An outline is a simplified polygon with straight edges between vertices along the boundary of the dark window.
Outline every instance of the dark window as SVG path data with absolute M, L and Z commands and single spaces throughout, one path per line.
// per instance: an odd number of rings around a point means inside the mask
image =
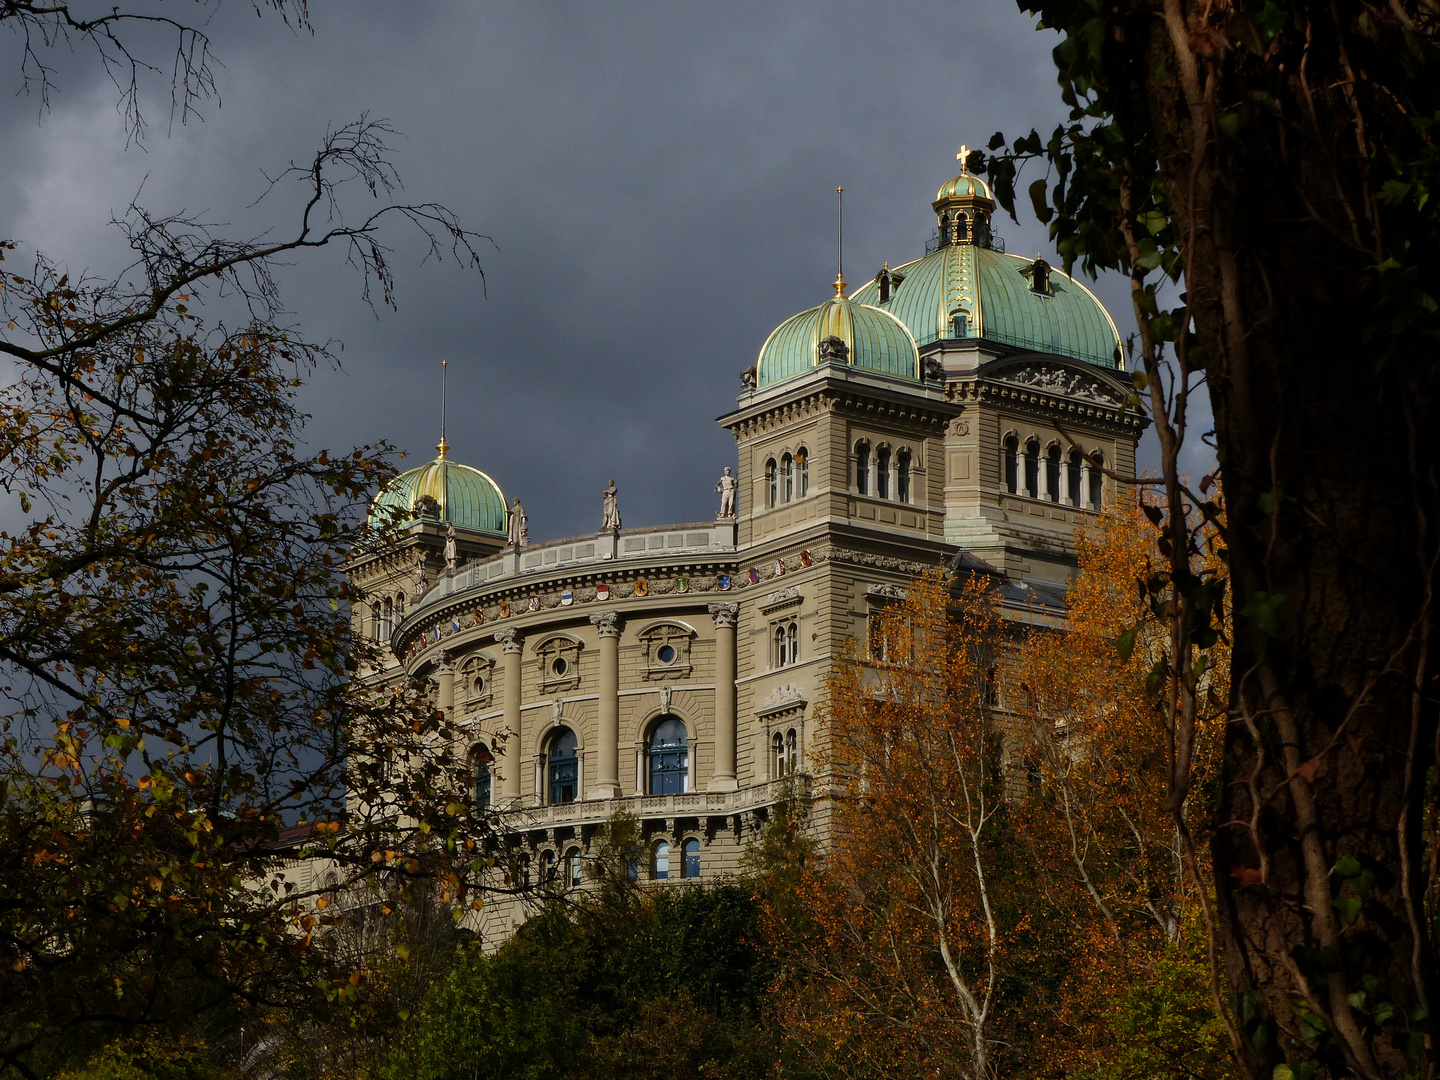
M 771 459 L 766 462 L 766 475 L 768 490 L 768 507 L 773 509 L 776 505 L 778 498 L 778 469 L 775 461 Z
M 1003 455 L 1003 470 L 1007 491 L 1012 494 L 1017 493 L 1018 478 L 1018 469 L 1017 456 L 1019 452 L 1018 437 L 1011 435 L 1004 440 Z
M 890 499 L 890 475 L 891 453 L 888 448 L 882 448 L 877 451 L 876 458 L 876 494 L 880 499 Z
M 869 484 L 870 449 L 867 443 L 861 442 L 856 445 L 856 471 L 855 478 L 857 494 L 868 495 Z
M 1040 455 L 1038 442 L 1031 442 L 1026 445 L 1024 458 L 1025 478 L 1025 494 L 1033 498 L 1038 494 Z
M 951 313 L 952 333 L 952 337 L 960 339 L 968 338 L 969 334 L 968 325 L 968 313 L 963 310 L 958 310 Z
M 483 761 L 477 761 L 475 769 L 475 793 L 476 807 L 481 809 L 489 807 L 491 800 L 492 779 L 489 765 Z
M 1047 483 L 1046 488 L 1050 501 L 1057 502 L 1063 501 L 1061 494 L 1061 450 L 1057 444 L 1048 449 L 1045 462 Z
M 692 838 L 686 840 L 683 847 L 683 864 L 682 873 L 685 878 L 699 878 L 701 870 L 700 841 Z
M 667 879 L 669 875 L 669 862 L 670 846 L 667 841 L 661 840 L 655 846 L 653 850 L 653 869 L 652 876 L 656 879 Z
M 782 458 L 783 490 L 783 501 L 788 503 L 794 499 L 795 491 L 794 460 L 788 452 Z
M 649 765 L 649 794 L 655 795 L 684 793 L 687 789 L 688 767 L 687 733 L 684 723 L 677 717 L 662 718 L 653 730 L 648 747 Z
M 543 885 L 550 885 L 554 883 L 557 877 L 555 859 L 555 854 L 551 851 L 547 850 L 542 852 L 540 859 L 540 880 Z
M 897 456 L 897 497 L 900 502 L 908 504 L 911 500 L 911 455 L 906 451 L 901 451 Z
M 1079 450 L 1072 450 L 1069 456 L 1067 467 L 1067 502 L 1071 505 L 1078 507 L 1082 505 L 1081 492 L 1081 456 Z
M 564 728 L 552 739 L 547 760 L 548 802 L 552 804 L 567 804 L 575 801 L 578 794 L 578 782 L 579 762 L 577 752 L 577 737 L 570 729 Z
M 808 451 L 802 447 L 797 450 L 794 458 L 797 475 L 797 493 L 799 498 L 805 498 L 808 494 L 809 485 L 808 462 Z
M 783 734 L 777 731 L 772 738 L 772 774 L 776 777 L 784 776 L 787 772 L 788 768 Z
M 969 238 L 969 226 L 968 217 L 962 213 L 957 213 L 955 220 L 955 235 L 957 242 L 966 242 Z
M 669 664 L 674 661 L 676 654 L 674 647 L 667 644 L 660 647 L 657 653 L 657 657 L 662 664 Z
M 572 848 L 567 850 L 565 857 L 565 878 L 571 888 L 579 888 L 583 882 L 583 866 L 580 848 Z
M 1103 474 L 1098 466 L 1103 466 L 1103 457 L 1097 452 L 1092 456 L 1094 461 L 1091 467 L 1089 476 L 1090 482 L 1089 500 L 1092 508 L 1097 511 L 1101 509 L 1103 494 Z
M 1050 267 L 1043 259 L 1038 258 L 1032 266 L 1031 287 L 1034 292 L 1045 294 L 1050 294 Z
M 564 675 L 568 667 L 567 661 L 562 657 L 556 657 L 551 664 L 551 669 L 554 674 L 558 676 Z

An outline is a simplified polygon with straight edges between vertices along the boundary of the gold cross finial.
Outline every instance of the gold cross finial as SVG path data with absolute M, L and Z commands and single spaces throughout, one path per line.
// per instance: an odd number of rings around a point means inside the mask
M 956 158 L 961 162 L 961 174 L 968 173 L 968 167 L 967 162 L 969 150 L 967 145 L 962 144 Z

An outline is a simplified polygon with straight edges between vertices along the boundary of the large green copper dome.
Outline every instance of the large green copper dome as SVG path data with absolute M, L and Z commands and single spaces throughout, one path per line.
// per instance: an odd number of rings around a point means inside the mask
M 438 521 L 452 523 L 458 528 L 504 536 L 506 532 L 506 500 L 498 485 L 487 475 L 479 470 L 448 460 L 443 451 L 437 459 L 398 475 L 383 488 L 373 501 L 370 518 L 372 524 L 388 523 L 390 516 L 386 511 L 398 511 L 401 522 L 422 519 L 426 498 L 434 500 L 433 512 L 438 514 Z
M 881 305 L 879 280 L 868 283 L 850 295 L 854 303 L 879 306 L 903 322 L 920 346 L 956 335 L 956 312 L 964 312 L 965 335 L 1032 351 L 1056 353 L 1110 369 L 1119 368 L 1120 344 L 1118 330 L 1102 304 L 1084 285 L 1055 268 L 1048 268 L 1048 290 L 1032 290 L 1035 261 L 1006 254 L 975 243 L 950 243 L 925 257 L 890 271 L 899 280 Z
M 877 307 L 860 304 L 837 296 L 816 307 L 792 316 L 773 331 L 762 347 L 757 365 L 757 387 L 765 387 L 799 375 L 825 362 L 843 362 L 860 369 L 913 380 L 920 379 L 919 359 L 915 341 L 902 321 Z M 833 337 L 844 343 L 843 351 L 824 344 Z

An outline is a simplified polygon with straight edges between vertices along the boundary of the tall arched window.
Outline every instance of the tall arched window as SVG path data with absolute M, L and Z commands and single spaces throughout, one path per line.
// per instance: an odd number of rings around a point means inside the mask
M 798 625 L 797 621 L 783 621 L 776 624 L 773 631 L 774 650 L 773 655 L 773 667 L 783 667 L 797 662 L 799 644 Z
M 1082 506 L 1081 479 L 1081 455 L 1079 450 L 1072 449 L 1068 459 L 1067 468 L 1067 495 L 1066 502 L 1078 508 Z
M 482 753 L 483 748 L 478 748 L 473 756 L 474 768 L 475 796 L 475 806 L 480 809 L 488 808 L 491 802 L 492 792 L 492 777 L 490 767 L 490 756 L 487 750 Z
M 897 497 L 900 502 L 908 504 L 911 500 L 911 454 L 905 449 L 896 454 L 897 468 Z
M 654 795 L 684 793 L 688 788 L 688 751 L 687 732 L 683 721 L 673 715 L 661 718 L 652 731 L 648 745 L 649 785 L 649 794 Z
M 666 840 L 661 840 L 653 847 L 652 862 L 652 876 L 656 879 L 662 880 L 669 878 L 669 867 L 670 845 Z
M 377 600 L 371 605 L 370 618 L 370 636 L 372 640 L 381 641 L 381 624 L 383 609 L 383 601 Z
M 890 470 L 891 460 L 891 450 L 887 447 L 881 447 L 876 454 L 876 495 L 882 499 L 889 499 L 891 495 Z
M 1031 441 L 1026 444 L 1024 456 L 1025 482 L 1025 494 L 1033 498 L 1037 496 L 1039 487 L 1040 449 L 1038 441 Z
M 796 771 L 798 767 L 798 739 L 796 729 L 792 728 L 786 732 L 786 750 L 789 767 L 792 772 Z
M 959 339 L 968 338 L 969 334 L 968 319 L 968 312 L 962 309 L 957 309 L 951 313 L 951 325 L 952 337 Z
M 969 237 L 969 221 L 967 216 L 963 213 L 957 213 L 955 220 L 955 237 L 958 242 L 966 242 Z
M 577 847 L 571 847 L 565 852 L 564 873 L 565 880 L 571 888 L 579 888 L 583 883 L 583 868 L 581 850 Z
M 855 485 L 858 495 L 869 495 L 870 446 L 863 441 L 856 444 L 855 451 Z
M 771 771 L 773 776 L 777 778 L 782 777 L 787 774 L 789 769 L 783 732 L 776 732 L 773 736 L 771 742 Z
M 795 487 L 794 462 L 791 454 L 785 453 L 782 458 L 781 470 L 783 479 L 783 501 L 787 503 L 793 501 L 795 494 Z
M 798 637 L 798 624 L 792 621 L 788 624 L 787 631 L 790 663 L 796 663 L 798 659 L 799 638 Z
M 1048 447 L 1045 457 L 1046 481 L 1044 488 L 1045 496 L 1052 502 L 1063 502 L 1061 490 L 1061 451 L 1058 444 Z
M 540 860 L 540 881 L 542 885 L 551 885 L 555 882 L 557 877 L 555 855 L 553 851 L 546 850 L 541 853 Z
M 768 491 L 767 504 L 769 508 L 773 508 L 777 505 L 778 491 L 778 470 L 774 458 L 766 461 L 766 479 Z
M 800 499 L 808 496 L 809 486 L 808 457 L 808 450 L 802 446 L 795 453 L 795 462 L 797 477 L 797 494 Z
M 682 876 L 688 879 L 699 878 L 701 873 L 700 858 L 700 843 L 698 839 L 690 838 L 685 841 L 683 847 L 683 857 Z
M 1019 471 L 1018 459 L 1020 454 L 1018 437 L 1014 435 L 1008 435 L 1004 440 L 1002 452 L 1002 473 L 1005 479 L 1006 488 L 1009 493 L 1014 494 L 1018 493 Z
M 1090 484 L 1089 499 L 1091 507 L 1097 511 L 1102 508 L 1104 485 L 1104 477 L 1101 469 L 1104 463 L 1102 454 L 1097 450 L 1092 456 L 1094 462 L 1089 471 L 1089 478 Z
M 575 801 L 578 796 L 579 762 L 577 751 L 578 740 L 574 732 L 567 728 L 562 728 L 550 740 L 546 763 L 547 801 L 551 804 L 567 804 Z
M 391 632 L 393 613 L 393 600 L 387 597 L 381 605 L 380 628 L 380 639 L 388 642 Z

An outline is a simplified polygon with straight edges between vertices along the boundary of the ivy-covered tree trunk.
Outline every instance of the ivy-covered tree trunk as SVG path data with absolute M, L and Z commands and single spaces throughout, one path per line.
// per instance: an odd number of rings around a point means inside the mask
M 1224 531 L 1230 565 L 1233 677 L 1214 855 L 1224 965 L 1239 1056 L 1251 1076 L 1434 1076 L 1435 945 L 1436 573 L 1440 553 L 1437 467 L 1440 222 L 1431 195 L 1440 179 L 1440 12 L 1431 0 L 1353 3 L 1163 0 L 1021 3 L 1065 36 L 1054 56 L 1073 119 L 1043 148 L 1034 134 L 991 170 L 1013 190 L 1016 161 L 1043 156 L 1060 177 L 1030 190 L 1068 259 L 1132 275 L 1145 372 L 1136 379 L 1156 417 L 1167 462 L 1178 460 L 1166 438 L 1185 436 L 1183 387 L 1207 381 L 1228 518 Z M 1184 289 L 1172 310 L 1146 275 L 1158 269 Z M 1188 764 L 1171 762 L 1176 813 L 1189 795 Z M 1208 508 L 1171 470 L 1165 485 Z M 1181 595 L 1199 588 L 1182 570 L 1175 577 Z M 1184 536 L 1175 495 L 1166 520 Z M 1188 693 L 1183 671 L 1166 684 Z

